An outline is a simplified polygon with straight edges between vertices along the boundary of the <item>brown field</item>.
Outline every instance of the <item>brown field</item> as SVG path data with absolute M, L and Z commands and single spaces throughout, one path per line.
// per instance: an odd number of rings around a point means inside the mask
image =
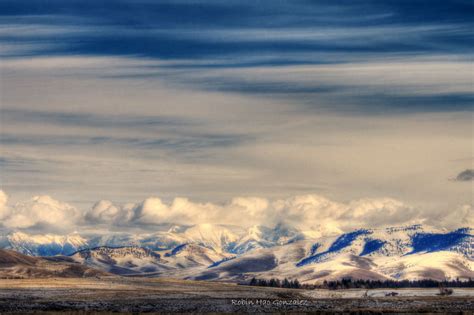
M 87 314 L 115 312 L 131 313 L 182 312 L 303 312 L 329 313 L 338 312 L 361 313 L 438 313 L 471 314 L 474 309 L 474 299 L 473 292 L 465 289 L 452 296 L 446 297 L 436 296 L 434 291 L 418 290 L 405 291 L 403 296 L 395 297 L 375 296 L 382 293 L 374 291 L 374 296 L 364 297 L 365 290 L 331 291 L 320 290 L 316 291 L 242 286 L 226 283 L 164 279 L 109 277 L 100 278 L 57 278 L 35 279 L 0 279 L 0 312 L 21 314 L 28 313 L 58 312 L 64 314 Z M 416 296 L 418 292 L 425 296 Z M 412 296 L 406 296 L 408 292 Z

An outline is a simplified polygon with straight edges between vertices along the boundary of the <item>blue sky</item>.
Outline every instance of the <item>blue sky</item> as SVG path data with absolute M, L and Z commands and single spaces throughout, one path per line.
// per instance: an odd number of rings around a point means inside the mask
M 157 195 L 167 201 L 181 195 L 198 201 L 223 202 L 237 196 L 258 196 L 276 198 L 312 193 L 326 196 L 342 202 L 365 197 L 392 197 L 434 213 L 472 203 L 472 181 L 453 181 L 460 172 L 472 168 L 473 50 L 474 4 L 470 1 L 157 1 L 136 0 L 96 1 L 4 1 L 0 2 L 0 53 L 2 60 L 0 184 L 14 201 L 38 194 L 47 194 L 85 208 L 102 198 L 122 203 Z

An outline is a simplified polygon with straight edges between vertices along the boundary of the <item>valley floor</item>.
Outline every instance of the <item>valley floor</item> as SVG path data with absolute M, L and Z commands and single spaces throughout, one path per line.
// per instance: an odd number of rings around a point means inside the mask
M 458 314 L 474 312 L 474 289 L 454 289 L 454 295 L 446 297 L 436 296 L 437 290 L 429 289 L 371 290 L 359 290 L 330 291 L 326 290 L 301 290 L 242 286 L 226 283 L 164 279 L 109 277 L 103 278 L 64 278 L 42 279 L 0 279 L 0 313 L 15 313 L 19 314 L 30 313 L 54 312 L 72 314 L 120 312 L 130 313 L 145 312 L 267 312 L 306 312 L 327 313 L 338 312 L 371 313 L 400 313 L 437 312 Z M 385 297 L 385 292 L 398 291 L 399 297 Z

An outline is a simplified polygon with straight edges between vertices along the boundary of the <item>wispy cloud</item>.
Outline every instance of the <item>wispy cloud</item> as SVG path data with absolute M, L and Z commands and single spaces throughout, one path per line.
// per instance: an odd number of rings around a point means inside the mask
M 45 192 L 82 204 L 105 198 L 118 201 L 141 200 L 158 192 L 168 204 L 177 195 L 185 195 L 200 201 L 229 199 L 233 196 L 255 194 L 278 198 L 315 191 L 347 201 L 364 196 L 391 196 L 437 209 L 471 201 L 472 193 L 466 185 L 457 185 L 445 180 L 458 170 L 470 167 L 468 161 L 448 162 L 470 155 L 473 96 L 472 87 L 472 4 L 467 1 L 345 1 L 336 4 L 332 1 L 132 1 L 128 0 L 108 1 L 6 1 L 0 3 L 0 40 L 2 63 L 0 185 L 23 196 Z
M 94 3 L 90 0 L 83 3 L 50 1 L 47 6 L 34 2 L 20 2 L 3 1 L 2 6 L 2 19 L 9 32 L 2 36 L 4 42 L 15 42 L 38 43 L 40 49 L 31 51 L 40 55 L 52 54 L 117 55 L 147 56 L 162 59 L 200 59 L 211 56 L 215 57 L 257 55 L 268 53 L 275 55 L 287 52 L 297 53 L 308 52 L 344 52 L 348 58 L 363 52 L 369 57 L 404 52 L 415 54 L 425 53 L 470 52 L 471 24 L 467 18 L 473 10 L 472 6 L 464 1 L 453 1 L 448 4 L 435 1 L 418 1 L 410 5 L 397 2 L 349 2 L 336 5 L 327 1 L 311 2 L 285 2 L 261 1 L 257 3 L 245 2 L 234 2 L 218 3 L 211 1 L 181 3 L 161 1 L 155 2 L 118 1 L 113 6 L 105 2 Z M 44 44 L 56 45 L 60 41 L 62 45 L 45 49 Z M 440 17 L 437 10 L 441 10 L 445 13 Z
M 468 18 L 474 7 L 462 0 L 448 3 L 417 1 L 410 5 L 398 2 L 349 2 L 336 5 L 328 1 L 313 2 L 229 2 L 201 1 L 185 3 L 164 1 L 152 2 L 135 2 L 122 0 L 112 6 L 105 2 L 94 3 L 88 1 L 84 3 L 51 1 L 45 6 L 34 1 L 29 3 L 7 1 L 3 3 L 2 26 L 0 41 L 7 46 L 6 57 L 74 57 L 81 56 L 85 59 L 126 57 L 130 59 L 122 65 L 104 65 L 84 64 L 82 70 L 76 68 L 75 75 L 85 74 L 96 77 L 135 80 L 161 80 L 178 88 L 201 89 L 223 92 L 264 95 L 275 98 L 285 97 L 294 101 L 328 109 L 353 111 L 360 108 L 367 114 L 381 110 L 410 111 L 472 110 L 472 89 L 468 86 L 469 78 L 461 83 L 459 73 L 468 74 L 471 53 L 472 24 Z M 329 106 L 319 105 L 312 101 L 315 97 L 324 99 Z M 451 69 L 445 69 L 447 59 L 451 59 Z M 63 65 L 75 65 L 72 58 Z M 37 64 L 52 65 L 43 60 Z M 302 66 L 310 66 L 299 74 Z M 332 64 L 332 68 L 317 67 Z M 95 71 L 93 67 L 97 67 L 106 71 Z M 441 10 L 445 13 L 440 17 L 437 10 Z

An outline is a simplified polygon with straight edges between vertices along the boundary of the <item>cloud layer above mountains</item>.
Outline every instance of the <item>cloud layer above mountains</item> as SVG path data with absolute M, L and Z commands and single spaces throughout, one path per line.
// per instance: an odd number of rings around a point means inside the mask
M 13 205 L 8 205 L 8 195 L 4 192 L 0 190 L 0 217 L 3 226 L 9 228 L 43 228 L 47 229 L 52 227 L 55 228 L 65 228 L 74 226 L 81 218 L 80 212 L 75 208 L 67 203 L 56 200 L 51 197 L 46 195 L 40 196 L 35 196 L 28 200 L 17 203 Z
M 258 224 L 270 227 L 282 222 L 303 230 L 312 230 L 324 235 L 338 233 L 359 228 L 371 228 L 419 223 L 424 223 L 441 228 L 474 227 L 474 212 L 472 206 L 465 205 L 444 213 L 424 212 L 400 201 L 389 198 L 371 198 L 356 200 L 345 203 L 337 202 L 315 194 L 300 195 L 283 199 L 270 200 L 258 197 L 237 197 L 223 204 L 193 202 L 186 198 L 176 198 L 169 204 L 156 197 L 150 197 L 138 203 L 115 204 L 107 200 L 101 200 L 85 211 L 81 211 L 67 203 L 56 200 L 49 196 L 37 196 L 25 201 L 9 204 L 7 195 L 0 190 L 0 216 L 3 227 L 9 229 L 33 229 L 47 232 L 56 231 L 69 231 L 95 228 L 103 230 L 135 228 L 151 229 L 170 224 L 190 225 L 208 223 L 233 225 L 245 227 Z

